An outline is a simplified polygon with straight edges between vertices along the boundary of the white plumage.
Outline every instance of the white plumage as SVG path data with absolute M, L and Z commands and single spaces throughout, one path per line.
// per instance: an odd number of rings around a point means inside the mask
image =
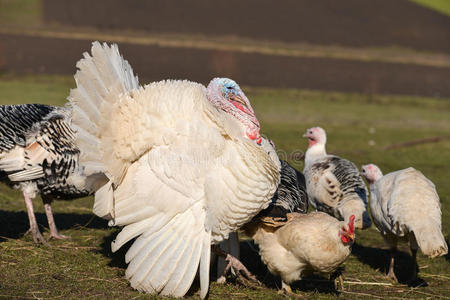
M 164 295 L 183 296 L 188 290 L 198 269 L 200 274 L 201 298 L 206 297 L 209 280 L 210 245 L 220 242 L 268 205 L 279 181 L 279 162 L 271 157 L 266 149 L 271 146 L 264 139 L 260 146 L 259 126 L 249 102 L 236 83 L 227 79 L 214 79 L 206 90 L 203 85 L 194 82 L 167 80 L 140 87 L 129 64 L 120 55 L 116 45 L 109 47 L 95 42 L 92 47 L 92 57 L 85 52 L 84 58 L 77 63 L 79 70 L 75 76 L 77 88 L 71 91 L 70 100 L 73 106 L 73 121 L 78 127 L 78 144 L 81 150 L 81 159 L 88 173 L 106 173 L 110 181 L 96 193 L 94 211 L 99 216 L 111 219 L 110 225 L 125 226 L 111 246 L 114 252 L 128 241 L 137 238 L 125 256 L 129 264 L 126 275 L 134 288 L 151 293 L 158 292 Z
M 288 221 L 284 223 L 276 222 L 268 222 L 266 218 L 257 219 L 245 226 L 246 232 L 259 246 L 259 252 L 263 261 L 267 266 L 270 272 L 281 277 L 283 289 L 290 293 L 291 291 L 289 284 L 314 272 L 327 274 L 335 271 L 349 256 L 354 239 L 354 216 L 350 217 L 349 225 L 323 212 L 314 212 L 306 215 L 297 213 L 287 214 Z
M 369 183 L 371 191 L 370 208 L 374 223 L 393 251 L 392 256 L 389 276 L 396 280 L 393 270 L 393 256 L 396 250 L 397 240 L 408 240 L 415 260 L 417 249 L 420 248 L 423 253 L 431 258 L 444 255 L 449 251 L 441 230 L 441 219 L 440 200 L 433 183 L 420 172 L 412 167 L 390 173 L 383 176 L 381 171 L 376 165 L 370 164 L 362 167 L 362 173 Z

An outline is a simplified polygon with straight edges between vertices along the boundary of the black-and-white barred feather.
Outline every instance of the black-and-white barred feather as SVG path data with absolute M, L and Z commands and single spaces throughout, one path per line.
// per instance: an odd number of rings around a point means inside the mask
M 280 178 L 280 182 L 269 207 L 259 213 L 256 217 L 267 217 L 276 218 L 281 221 L 283 220 L 287 220 L 286 214 L 294 212 L 299 213 L 306 214 L 308 210 L 308 196 L 306 190 L 305 178 L 303 174 L 297 170 L 284 160 L 280 160 L 281 164 Z
M 37 193 L 41 194 L 50 228 L 51 236 L 57 238 L 65 238 L 59 234 L 54 221 L 50 204 L 53 198 L 64 199 L 71 199 L 86 196 L 93 193 L 103 179 L 96 176 L 86 177 L 78 161 L 80 152 L 75 143 L 75 134 L 71 126 L 71 112 L 69 108 L 35 104 L 0 106 L 0 181 L 23 191 L 30 222 L 30 227 L 34 241 L 46 243 L 38 228 L 34 214 L 31 200 Z
M 337 206 L 341 205 L 342 201 L 352 195 L 357 195 L 364 203 L 366 207 L 368 204 L 366 187 L 359 173 L 357 166 L 353 163 L 345 159 L 335 156 L 330 155 L 312 166 L 312 172 L 323 173 L 329 171 L 333 174 L 340 185 L 338 189 L 330 183 L 330 188 L 328 189 L 329 197 L 334 200 L 332 202 Z M 316 201 L 316 199 L 311 199 L 312 204 L 320 211 L 323 211 L 331 214 L 334 208 L 324 202 Z
M 74 143 L 75 135 L 70 126 L 70 113 L 67 108 L 36 104 L 0 106 L 0 169 L 6 173 L 7 177 L 2 180 L 11 184 L 27 181 L 34 181 L 42 195 L 47 195 L 58 198 L 69 199 L 88 195 L 90 192 L 82 184 L 78 186 L 71 180 L 71 176 L 83 176 L 82 171 L 78 165 L 78 156 L 80 152 Z
M 17 146 L 26 147 L 26 137 L 35 125 L 43 120 L 48 114 L 54 110 L 54 107 L 38 104 L 27 104 L 25 105 L 4 105 L 0 106 L 0 153 L 10 150 Z

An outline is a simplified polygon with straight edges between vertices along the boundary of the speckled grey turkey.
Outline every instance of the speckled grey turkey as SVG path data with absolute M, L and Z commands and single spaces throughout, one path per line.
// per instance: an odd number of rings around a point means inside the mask
M 78 163 L 79 150 L 74 143 L 74 133 L 70 125 L 70 110 L 66 108 L 35 104 L 16 105 L 0 106 L 0 180 L 10 186 L 22 190 L 25 199 L 30 225 L 30 231 L 35 242 L 47 243 L 39 230 L 34 213 L 32 202 L 37 193 L 41 194 L 44 204 L 45 210 L 49 225 L 51 238 L 66 238 L 59 233 L 55 224 L 50 203 L 54 198 L 61 199 L 72 199 L 88 195 L 94 190 L 92 178 L 87 179 Z
M 354 224 L 356 228 L 364 229 L 371 226 L 371 221 L 367 209 L 368 204 L 367 199 L 368 192 L 364 182 L 361 177 L 358 169 L 355 164 L 345 159 L 332 155 L 328 155 L 325 150 L 326 138 L 326 133 L 322 128 L 318 127 L 307 129 L 304 137 L 309 138 L 309 146 L 305 156 L 305 163 L 304 172 L 310 203 L 316 209 L 327 213 L 335 217 L 348 223 L 351 215 L 355 216 Z

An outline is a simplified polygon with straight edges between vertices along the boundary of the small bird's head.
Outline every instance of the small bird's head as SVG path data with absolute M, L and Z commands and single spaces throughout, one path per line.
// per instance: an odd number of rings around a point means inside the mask
M 339 232 L 339 236 L 341 240 L 345 245 L 349 244 L 353 244 L 355 237 L 354 224 L 355 216 L 353 215 L 351 216 L 350 216 L 348 224 L 343 226 L 340 230 Z
M 228 78 L 214 78 L 209 84 L 207 88 L 207 98 L 215 107 L 235 117 L 245 128 L 245 133 L 248 138 L 255 141 L 261 145 L 260 125 L 255 115 L 249 100 L 236 82 Z
M 373 184 L 383 176 L 383 175 L 379 167 L 374 164 L 369 164 L 367 165 L 363 165 L 361 168 L 361 175 L 367 180 L 369 184 Z
M 326 135 L 325 130 L 320 127 L 314 127 L 306 130 L 306 133 L 302 136 L 308 138 L 309 142 L 309 147 L 311 147 L 315 145 L 316 144 L 320 144 L 325 145 L 326 143 Z

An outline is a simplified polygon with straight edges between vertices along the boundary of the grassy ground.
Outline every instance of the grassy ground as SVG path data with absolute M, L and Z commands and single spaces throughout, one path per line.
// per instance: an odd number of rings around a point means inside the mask
M 424 6 L 437 11 L 448 16 L 450 16 L 450 1 L 446 0 L 409 0 Z
M 435 182 L 442 201 L 443 223 L 444 234 L 448 241 L 450 233 L 450 186 L 448 182 L 450 155 L 450 140 L 384 151 L 385 146 L 421 138 L 450 135 L 450 102 L 446 99 L 433 99 L 317 92 L 313 91 L 250 89 L 245 89 L 262 124 L 264 133 L 275 141 L 281 155 L 286 157 L 301 170 L 304 164 L 298 158 L 308 145 L 301 135 L 307 127 L 319 125 L 328 131 L 328 151 L 350 159 L 358 164 L 375 162 L 386 172 L 412 166 L 418 169 Z M 51 247 L 34 245 L 30 236 L 23 236 L 29 226 L 22 197 L 19 193 L 0 184 L 0 298 L 84 299 L 99 298 L 134 299 L 157 298 L 133 291 L 125 279 L 124 250 L 111 254 L 110 243 L 118 232 L 117 228 L 108 228 L 106 222 L 91 214 L 92 197 L 71 201 L 56 201 L 53 206 L 57 223 L 63 233 L 72 237 L 71 241 L 50 241 Z M 420 282 L 418 287 L 411 287 L 403 283 L 413 267 L 406 246 L 402 244 L 395 271 L 403 284 L 391 284 L 383 275 L 388 259 L 386 248 L 375 228 L 357 233 L 357 242 L 353 248 L 353 253 L 345 264 L 345 279 L 347 283 L 345 292 L 337 293 L 328 282 L 319 277 L 306 280 L 296 285 L 296 292 L 313 299 L 402 298 L 450 298 L 450 256 L 430 260 L 422 255 L 418 256 Z M 0 104 L 31 103 L 63 104 L 73 82 L 72 78 L 55 76 L 26 76 L 0 75 Z M 210 299 L 242 299 L 282 299 L 275 291 L 279 285 L 278 279 L 268 275 L 254 251 L 252 242 L 242 240 L 243 261 L 264 281 L 264 288 L 252 289 L 232 283 L 222 286 L 212 283 L 210 291 Z M 38 222 L 43 230 L 48 230 L 41 199 L 35 199 Z M 190 295 L 195 297 L 195 287 Z
M 42 21 L 42 11 L 41 13 L 42 6 L 41 1 L 37 0 L 0 0 L 0 25 L 5 25 L 28 26 L 28 27 L 33 26 L 40 25 Z

